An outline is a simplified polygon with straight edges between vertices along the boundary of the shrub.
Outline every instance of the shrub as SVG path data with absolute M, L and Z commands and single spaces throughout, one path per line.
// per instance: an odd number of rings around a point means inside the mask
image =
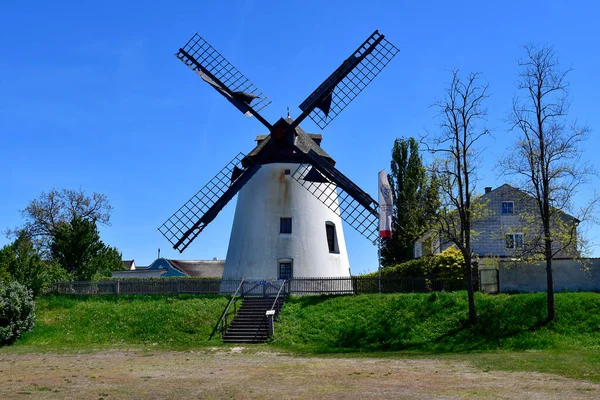
M 381 272 L 383 278 L 422 278 L 433 279 L 442 285 L 443 289 L 448 290 L 462 290 L 465 288 L 464 275 L 465 263 L 461 252 L 455 248 L 451 247 L 436 255 L 428 255 L 393 266 L 383 268 Z M 377 277 L 377 272 L 374 272 L 365 276 Z
M 446 290 L 465 290 L 465 282 L 464 278 L 465 274 L 465 265 L 464 258 L 461 252 L 455 248 L 451 247 L 434 256 L 434 268 L 431 272 L 438 282 L 441 282 Z
M 27 287 L 32 291 L 34 296 L 41 294 L 48 281 L 47 268 L 39 253 L 34 247 L 33 243 L 30 237 L 23 233 L 12 243 L 0 249 L 0 270 L 5 269 L 11 277 L 7 281 L 15 281 Z
M 10 344 L 16 340 L 22 334 L 31 330 L 35 323 L 35 305 L 32 292 L 24 286 L 14 281 L 8 285 L 0 282 L 0 345 Z

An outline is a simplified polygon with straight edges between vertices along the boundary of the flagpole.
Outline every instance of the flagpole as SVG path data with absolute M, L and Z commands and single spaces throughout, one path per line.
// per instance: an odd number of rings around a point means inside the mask
M 381 246 L 382 240 L 380 237 L 378 240 L 378 285 L 379 293 L 381 293 Z

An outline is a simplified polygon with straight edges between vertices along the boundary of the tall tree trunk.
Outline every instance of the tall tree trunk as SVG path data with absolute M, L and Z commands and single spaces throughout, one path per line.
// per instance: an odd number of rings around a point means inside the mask
M 555 319 L 555 312 L 554 289 L 552 269 L 552 250 L 551 245 L 552 243 L 550 239 L 546 239 L 545 242 L 546 273 L 547 277 L 547 321 L 550 322 Z
M 478 320 L 476 312 L 474 297 L 473 283 L 472 274 L 472 264 L 470 254 L 466 257 L 463 253 L 463 257 L 465 258 L 467 291 L 468 295 L 469 315 L 469 320 L 471 324 L 475 324 Z

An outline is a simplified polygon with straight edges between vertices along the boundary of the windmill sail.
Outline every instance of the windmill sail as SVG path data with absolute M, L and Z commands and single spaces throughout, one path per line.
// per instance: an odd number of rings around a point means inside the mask
M 298 125 L 307 115 L 323 130 L 381 71 L 392 59 L 400 51 L 376 30 L 353 54 L 349 57 L 312 93 L 299 106 L 304 113 L 296 119 Z
M 379 215 L 377 202 L 338 170 L 312 150 L 307 155 L 311 162 L 301 164 L 291 176 L 314 196 L 356 230 L 374 243 L 378 240 L 379 233 L 378 228 Z M 337 190 L 329 190 L 329 185 L 335 186 Z
M 270 104 L 271 100 L 267 97 L 251 82 L 215 49 L 198 34 L 194 34 L 184 47 L 179 49 L 175 56 L 196 73 L 206 82 L 248 117 L 254 116 L 269 128 L 270 124 L 257 113 Z
M 243 166 L 247 159 L 242 152 L 231 161 L 209 182 L 203 187 L 162 225 L 158 229 L 177 250 L 183 252 L 188 246 L 217 215 L 223 208 L 260 168 L 259 164 L 253 164 L 249 166 Z
M 334 162 L 320 147 L 320 138 L 311 137 L 299 128 L 299 124 L 308 116 L 320 127 L 324 128 L 369 84 L 397 53 L 398 49 L 386 40 L 377 30 L 332 73 L 300 106 L 302 113 L 295 121 L 290 118 L 278 120 L 273 126 L 258 113 L 272 101 L 199 35 L 195 35 L 174 55 L 245 115 L 256 117 L 270 131 L 247 157 L 241 153 L 234 159 L 160 227 L 159 231 L 181 252 L 195 239 L 264 164 L 275 161 L 300 164 L 292 176 L 295 180 L 355 229 L 375 243 L 378 237 L 379 208 L 377 202 L 333 166 Z

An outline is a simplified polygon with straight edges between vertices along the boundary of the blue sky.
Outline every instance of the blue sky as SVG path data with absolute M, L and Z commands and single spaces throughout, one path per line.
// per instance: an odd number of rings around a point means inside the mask
M 420 135 L 437 130 L 436 110 L 429 106 L 442 96 L 454 67 L 464 74 L 478 71 L 489 84 L 488 123 L 494 137 L 486 141 L 478 191 L 487 186 L 497 187 L 508 180 L 493 169 L 497 159 L 514 140 L 506 120 L 516 88 L 517 60 L 523 56 L 521 45 L 532 42 L 553 45 L 564 67 L 570 67 L 571 118 L 593 129 L 583 156 L 594 161 L 600 148 L 600 115 L 597 110 L 600 90 L 598 39 L 600 32 L 598 5 L 591 1 L 418 2 L 392 1 L 307 1 L 155 2 L 69 2 L 5 2 L 0 9 L 0 159 L 3 165 L 0 176 L 4 189 L 0 201 L 0 229 L 22 224 L 19 211 L 42 192 L 55 188 L 81 188 L 106 194 L 114 208 L 111 227 L 101 227 L 103 241 L 120 249 L 126 259 L 135 259 L 138 265 L 148 265 L 156 256 L 158 247 L 164 257 L 194 259 L 225 258 L 235 204 L 233 200 L 182 255 L 174 251 L 156 229 L 238 152 L 252 150 L 255 135 L 267 133 L 258 121 L 244 117 L 173 56 L 195 31 L 203 36 L 274 101 L 261 113 L 272 122 L 285 114 L 288 105 L 293 116 L 300 114 L 297 106 L 376 28 L 401 50 L 379 77 L 324 131 L 323 147 L 337 162 L 337 167 L 375 198 L 378 171 L 388 167 L 394 138 Z M 376 247 L 347 226 L 345 230 L 353 274 L 377 269 Z M 581 192 L 578 202 L 600 185 L 595 181 Z M 311 120 L 302 123 L 306 132 L 320 132 Z M 591 237 L 599 237 L 599 229 L 591 228 Z M 593 255 L 600 256 L 600 250 L 596 245 Z M 0 245 L 9 243 L 2 235 Z

